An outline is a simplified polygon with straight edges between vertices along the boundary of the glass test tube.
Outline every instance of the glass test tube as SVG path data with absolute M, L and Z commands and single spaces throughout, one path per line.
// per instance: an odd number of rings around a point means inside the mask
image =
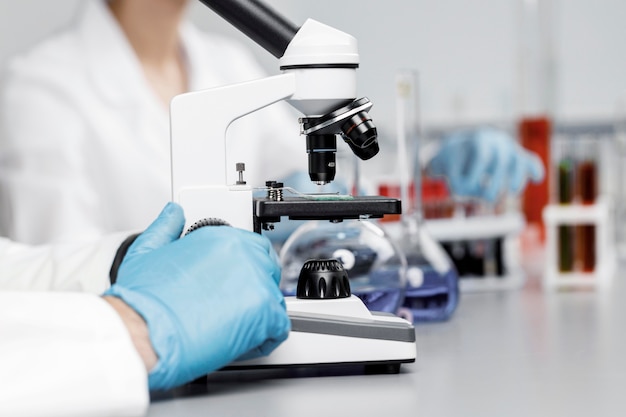
M 421 193 L 422 189 L 421 178 L 421 171 L 418 158 L 419 151 L 418 100 L 418 72 L 412 69 L 398 69 L 395 74 L 396 90 L 396 132 L 398 140 L 397 157 L 397 162 L 399 170 L 400 194 L 403 212 L 411 214 L 421 220 Z
M 418 74 L 416 70 L 410 69 L 397 69 L 395 75 L 396 121 L 396 140 L 395 181 L 388 183 L 379 183 L 378 188 L 378 194 L 401 199 L 402 215 L 385 215 L 381 221 L 415 220 L 419 223 L 422 219 L 421 188 L 421 173 L 418 160 L 419 146 L 419 132 L 417 108 L 418 104 L 417 90 L 418 84 Z
M 580 202 L 585 205 L 594 204 L 598 194 L 598 157 L 599 153 L 597 147 L 597 141 L 593 138 L 581 138 L 579 145 L 579 156 L 577 166 L 577 186 Z
M 518 133 L 521 145 L 539 156 L 547 173 L 552 159 L 549 154 L 555 98 L 554 39 L 555 0 L 517 0 L 518 48 L 518 104 L 520 115 L 518 126 Z M 537 228 L 543 242 L 545 231 L 542 214 L 544 207 L 549 203 L 550 191 L 547 179 L 539 183 L 528 183 L 522 194 L 522 208 L 529 226 Z
M 574 185 L 575 163 L 573 159 L 573 152 L 571 139 L 567 137 L 560 137 L 556 144 L 557 186 L 557 193 L 558 203 L 562 205 L 569 205 L 573 203 L 574 199 Z M 560 224 L 558 227 L 558 266 L 560 272 L 573 272 L 575 263 L 574 248 L 574 226 L 567 224 Z
M 616 152 L 616 157 L 617 169 L 614 170 L 617 177 L 615 182 L 617 194 L 617 206 L 615 228 L 618 253 L 621 259 L 626 258 L 626 180 L 626 148 L 626 91 L 622 91 L 616 103 L 614 121 L 614 149 Z
M 559 204 L 572 204 L 574 197 L 574 177 L 575 163 L 572 156 L 571 149 L 571 142 L 566 138 L 562 138 L 557 142 L 558 146 L 557 157 L 557 198 Z
M 550 152 L 551 120 L 546 116 L 538 116 L 536 117 L 524 117 L 520 122 L 518 126 L 518 133 L 520 142 L 523 147 L 539 156 L 546 171 L 550 160 Z M 522 209 L 528 224 L 538 228 L 542 241 L 545 232 L 542 215 L 542 211 L 549 201 L 549 191 L 548 180 L 546 179 L 538 183 L 529 182 L 522 193 Z
M 581 138 L 578 147 L 579 154 L 576 179 L 579 199 L 580 203 L 584 205 L 590 205 L 595 203 L 598 193 L 598 142 L 593 138 Z M 583 224 L 577 225 L 576 234 L 577 249 L 576 252 L 576 262 L 579 268 L 584 272 L 591 272 L 595 269 L 596 257 L 596 227 L 592 224 Z
M 583 224 L 577 226 L 576 233 L 576 240 L 578 244 L 576 255 L 578 268 L 583 272 L 593 272 L 596 265 L 596 226 L 592 224 Z

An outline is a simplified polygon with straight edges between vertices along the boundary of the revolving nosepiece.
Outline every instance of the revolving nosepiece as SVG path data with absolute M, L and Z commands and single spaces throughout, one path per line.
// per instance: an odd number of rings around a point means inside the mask
M 335 158 L 336 150 L 336 135 L 340 135 L 356 156 L 363 160 L 367 160 L 379 153 L 379 146 L 377 138 L 377 130 L 368 113 L 373 104 L 366 98 L 362 98 L 344 104 L 337 109 L 321 117 L 313 117 L 301 118 L 302 132 L 307 138 L 307 152 L 309 156 L 309 171 L 310 179 L 319 184 L 325 184 L 330 182 L 335 178 L 336 165 Z

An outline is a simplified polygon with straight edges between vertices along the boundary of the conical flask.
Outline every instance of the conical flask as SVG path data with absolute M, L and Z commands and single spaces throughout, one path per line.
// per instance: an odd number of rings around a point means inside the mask
M 407 284 L 403 304 L 396 313 L 413 322 L 443 321 L 448 319 L 456 309 L 459 297 L 458 274 L 448 255 L 438 242 L 429 235 L 424 226 L 424 221 L 422 201 L 421 167 L 419 162 L 420 146 L 420 132 L 418 108 L 418 73 L 413 70 L 397 70 L 396 75 L 396 117 L 397 161 L 400 196 L 403 202 L 403 213 L 398 222 L 385 222 L 383 227 L 395 241 L 405 255 L 407 262 Z

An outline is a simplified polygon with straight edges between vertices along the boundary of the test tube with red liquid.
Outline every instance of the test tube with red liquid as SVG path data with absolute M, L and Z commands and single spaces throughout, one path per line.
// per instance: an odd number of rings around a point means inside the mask
M 555 142 L 556 158 L 556 170 L 557 200 L 560 205 L 570 205 L 574 202 L 575 168 L 575 163 L 571 138 L 567 137 L 561 137 Z M 574 226 L 567 224 L 560 224 L 558 227 L 557 240 L 558 238 L 558 264 L 560 272 L 573 272 L 575 263 L 574 244 Z
M 585 206 L 591 205 L 595 203 L 598 195 L 598 142 L 592 137 L 579 138 L 579 156 L 577 164 L 576 179 L 578 197 L 578 201 Z M 582 224 L 577 226 L 576 237 L 577 245 L 576 260 L 579 267 L 583 272 L 594 272 L 596 261 L 596 226 L 593 224 Z

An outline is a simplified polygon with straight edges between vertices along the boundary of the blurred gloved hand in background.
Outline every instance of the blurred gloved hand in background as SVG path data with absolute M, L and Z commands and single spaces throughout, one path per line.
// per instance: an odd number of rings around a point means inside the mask
M 453 193 L 459 196 L 478 197 L 493 202 L 505 191 L 516 195 L 523 190 L 528 180 L 539 182 L 543 180 L 545 174 L 542 162 L 537 155 L 525 149 L 504 131 L 491 128 L 484 128 L 475 130 L 467 130 L 456 132 L 445 138 L 440 148 L 431 161 L 427 164 L 427 174 L 434 176 L 445 176 Z
M 121 298 L 144 318 L 148 327 L 152 344 L 159 360 L 149 375 L 149 385 L 152 390 L 168 389 L 187 382 L 220 368 L 242 356 L 249 358 L 269 353 L 287 337 L 290 327 L 283 297 L 279 290 L 280 270 L 278 259 L 267 238 L 251 232 L 227 226 L 204 226 L 179 239 L 184 223 L 182 207 L 170 202 L 145 232 L 140 235 L 130 247 L 119 269 L 116 283 L 104 294 Z

